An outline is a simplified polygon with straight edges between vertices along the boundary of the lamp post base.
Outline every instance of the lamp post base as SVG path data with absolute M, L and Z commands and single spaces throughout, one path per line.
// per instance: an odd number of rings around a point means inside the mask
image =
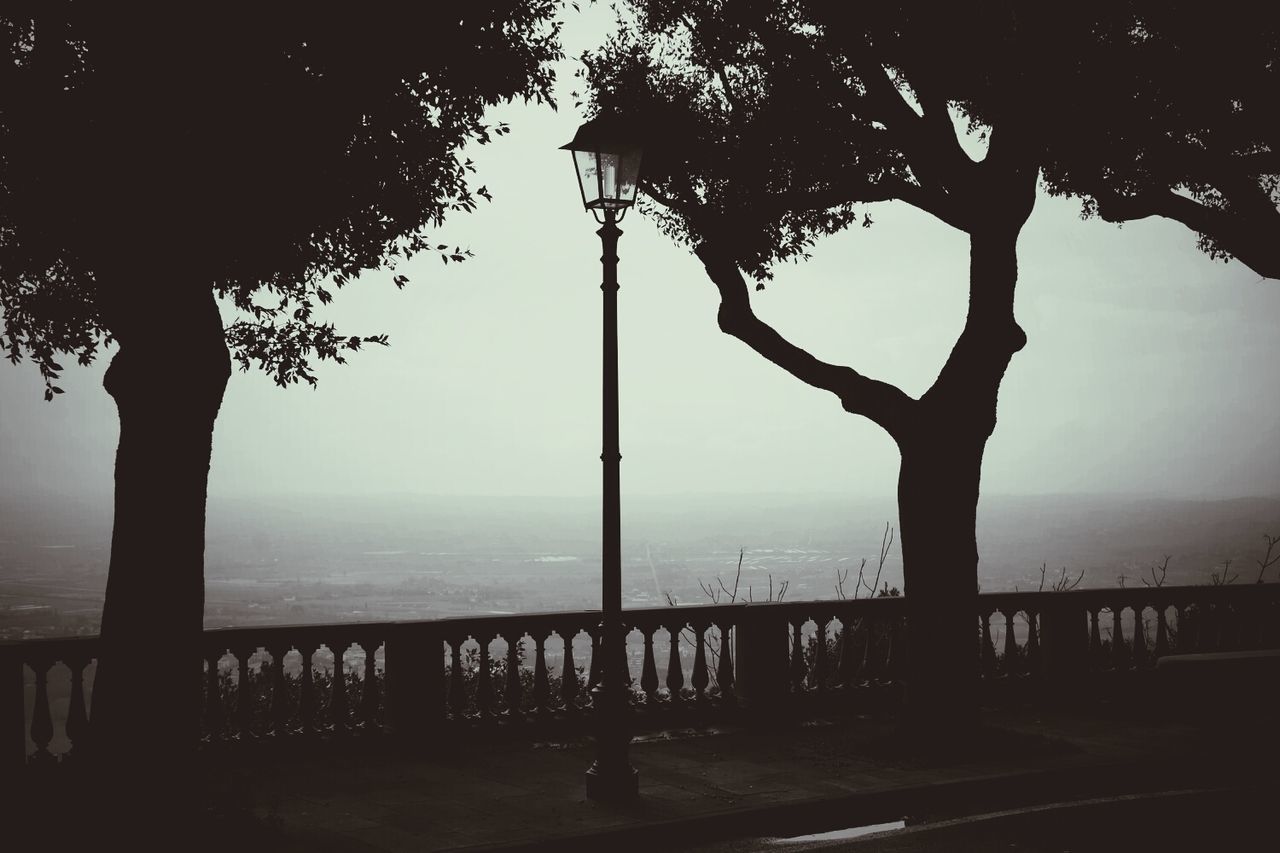
M 592 800 L 611 803 L 632 801 L 639 797 L 639 772 L 628 763 L 602 768 L 598 759 L 586 772 L 585 777 L 587 798 Z
M 592 702 L 596 717 L 597 730 L 594 736 L 597 752 L 594 762 L 585 774 L 586 792 L 589 799 L 601 802 L 622 802 L 634 800 L 639 794 L 639 773 L 631 764 L 628 756 L 630 740 L 626 699 L 619 685 L 602 683 L 592 690 Z M 607 650 L 610 646 L 606 645 L 600 650 L 606 659 L 604 681 L 608 682 L 612 674 Z M 622 671 L 622 667 L 614 660 L 615 671 Z

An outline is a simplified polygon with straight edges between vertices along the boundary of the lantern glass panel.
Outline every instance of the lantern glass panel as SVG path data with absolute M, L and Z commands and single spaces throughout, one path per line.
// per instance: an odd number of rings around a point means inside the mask
M 584 204 L 589 209 L 623 209 L 635 203 L 641 151 L 637 147 L 614 151 L 573 150 L 573 154 Z

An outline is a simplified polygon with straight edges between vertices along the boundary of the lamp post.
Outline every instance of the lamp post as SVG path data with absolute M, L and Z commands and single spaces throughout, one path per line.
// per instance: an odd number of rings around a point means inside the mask
M 603 280 L 603 406 L 602 619 L 597 631 L 602 664 L 601 680 L 591 693 L 596 722 L 597 757 L 586 773 L 587 797 L 597 800 L 627 800 L 638 795 L 638 774 L 629 761 L 628 706 L 626 692 L 627 668 L 625 644 L 626 630 L 621 613 L 620 464 L 618 401 L 617 282 L 617 241 L 622 232 L 616 225 L 635 201 L 641 154 L 640 146 L 628 138 L 624 127 L 609 118 L 597 118 L 580 126 L 573 140 L 561 148 L 572 152 L 583 203 L 601 225 Z

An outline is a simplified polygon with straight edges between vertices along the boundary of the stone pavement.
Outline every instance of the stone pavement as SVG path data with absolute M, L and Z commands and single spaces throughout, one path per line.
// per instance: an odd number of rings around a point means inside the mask
M 1200 785 L 1211 775 L 1230 776 L 1238 770 L 1223 757 L 1237 754 L 1188 724 L 1101 715 L 1009 711 L 988 713 L 985 733 L 950 756 L 922 758 L 898 739 L 890 722 L 867 720 L 826 721 L 814 724 L 651 736 L 632 745 L 632 759 L 641 777 L 641 800 L 623 807 L 586 801 L 582 777 L 594 754 L 590 744 L 439 743 L 426 753 L 409 752 L 391 739 L 316 758 L 271 759 L 263 755 L 210 771 L 210 794 L 242 849 L 329 851 L 407 851 L 523 849 L 590 850 L 692 847 L 731 837 L 800 835 L 909 817 L 935 819 L 1058 800 Z

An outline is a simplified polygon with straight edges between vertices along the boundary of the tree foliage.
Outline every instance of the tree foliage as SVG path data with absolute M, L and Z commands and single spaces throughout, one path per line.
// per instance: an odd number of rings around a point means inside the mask
M 1201 235 L 1201 247 L 1215 256 L 1235 255 L 1264 275 L 1280 275 L 1280 219 L 1276 214 L 1280 152 L 1271 111 L 1280 96 L 1277 27 L 1263 7 L 1231 4 L 1208 15 L 1188 2 L 1084 2 L 1063 6 L 985 2 L 970 4 L 767 2 L 759 0 L 637 0 L 629 4 L 618 35 L 587 59 L 593 107 L 625 115 L 652 132 L 645 160 L 645 187 L 667 232 L 695 244 L 728 232 L 735 262 L 758 279 L 766 279 L 773 262 L 803 257 L 816 238 L 871 219 L 857 204 L 892 199 L 904 200 L 967 232 L 986 227 L 999 215 L 1003 171 L 1041 170 L 1049 191 L 1083 198 L 1085 212 L 1116 221 L 1157 214 L 1179 219 Z M 988 150 L 977 163 L 964 151 L 956 128 L 973 132 Z
M 446 264 L 469 253 L 429 237 L 450 212 L 471 210 L 489 191 L 471 185 L 472 163 L 458 154 L 465 145 L 508 132 L 506 126 L 485 124 L 485 108 L 513 97 L 550 101 L 550 61 L 560 57 L 554 0 L 499 0 L 397 5 L 358 15 L 343 7 L 294 8 L 289 4 L 193 10 L 151 7 L 145 13 L 61 0 L 28 14 L 0 16 L 0 307 L 5 317 L 0 343 L 11 362 L 30 356 L 54 395 L 63 353 L 88 364 L 105 343 L 165 319 L 165 306 L 190 288 L 230 299 L 242 316 L 225 330 L 228 343 L 243 369 L 257 363 L 281 384 L 315 380 L 310 366 L 387 338 L 348 335 L 317 319 L 313 312 L 363 271 L 435 251 Z
M 1280 98 L 1280 20 L 1264 4 L 1226 3 L 1211 8 L 1178 0 L 1171 2 L 1133 2 L 1111 5 L 1093 22 L 1094 46 L 1086 61 L 1071 69 L 1070 88 L 1055 106 L 1047 133 L 1044 175 L 1049 192 L 1082 198 L 1085 214 L 1116 222 L 1158 215 L 1182 222 L 1198 234 L 1198 246 L 1212 257 L 1224 260 L 1235 257 L 1264 277 L 1280 278 L 1280 128 L 1273 115 Z

